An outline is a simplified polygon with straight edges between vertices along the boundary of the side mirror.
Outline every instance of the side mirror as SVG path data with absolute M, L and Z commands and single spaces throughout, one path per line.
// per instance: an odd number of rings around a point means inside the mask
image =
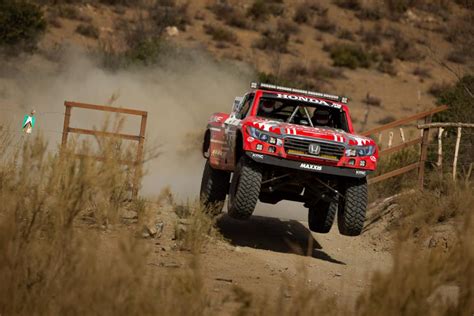
M 232 108 L 232 112 L 234 112 L 235 113 L 240 111 L 242 102 L 244 98 L 242 97 L 235 97 L 234 102 Z

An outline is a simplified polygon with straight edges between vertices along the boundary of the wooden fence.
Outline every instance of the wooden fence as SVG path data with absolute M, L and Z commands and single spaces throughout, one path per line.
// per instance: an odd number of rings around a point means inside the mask
M 64 122 L 61 147 L 66 147 L 69 133 L 92 135 L 102 137 L 115 137 L 138 142 L 136 157 L 134 161 L 119 161 L 120 163 L 134 167 L 134 177 L 132 185 L 132 197 L 135 198 L 138 196 L 139 185 L 139 181 L 142 169 L 144 150 L 145 135 L 147 119 L 147 112 L 133 109 L 121 108 L 99 105 L 81 103 L 66 101 L 64 104 L 66 108 Z M 77 108 L 101 111 L 118 113 L 141 116 L 140 132 L 139 135 L 134 135 L 110 132 L 86 129 L 70 127 L 72 108 Z M 106 157 L 91 157 L 99 161 L 104 161 Z M 77 154 L 77 156 L 85 157 L 83 155 Z
M 400 128 L 402 143 L 399 145 L 391 147 L 393 133 L 390 134 L 389 143 L 389 147 L 380 151 L 378 156 L 383 157 L 389 155 L 414 145 L 421 144 L 421 148 L 419 158 L 417 162 L 377 176 L 369 178 L 369 184 L 373 184 L 408 172 L 417 169 L 418 171 L 418 179 L 419 187 L 423 189 L 424 181 L 424 168 L 427 157 L 429 138 L 429 133 L 430 127 L 424 127 L 422 130 L 422 136 L 412 140 L 406 141 L 404 133 Z M 431 123 L 433 115 L 447 109 L 447 106 L 443 105 L 396 121 L 384 125 L 364 132 L 361 135 L 374 137 L 378 135 L 378 139 L 381 140 L 381 133 L 384 131 L 407 125 L 408 124 L 423 119 L 425 124 Z
M 438 128 L 438 134 L 437 138 L 438 142 L 438 159 L 436 164 L 439 169 L 441 169 L 443 160 L 442 161 L 443 153 L 442 138 L 445 128 L 457 128 L 457 132 L 453 162 L 453 167 L 452 171 L 453 181 L 456 181 L 457 173 L 457 165 L 461 139 L 462 133 L 462 128 L 474 128 L 474 124 L 470 123 L 427 123 L 425 124 L 419 124 L 418 128 L 424 130 L 434 128 Z M 469 179 L 472 172 L 473 164 L 471 161 L 467 174 L 467 179 Z

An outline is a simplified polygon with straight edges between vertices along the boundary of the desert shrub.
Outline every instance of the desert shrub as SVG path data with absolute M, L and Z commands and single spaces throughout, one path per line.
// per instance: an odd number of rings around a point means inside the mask
M 393 50 L 395 57 L 403 61 L 419 61 L 424 59 L 424 55 L 413 43 L 399 34 L 395 36 L 393 44 Z
M 299 33 L 300 30 L 298 24 L 295 23 L 290 20 L 286 20 L 281 18 L 279 18 L 277 22 L 277 31 L 290 35 L 294 35 Z
M 453 50 L 447 55 L 446 59 L 449 61 L 459 64 L 464 64 L 468 62 L 469 58 L 469 52 L 462 50 Z
M 76 28 L 76 32 L 86 37 L 94 38 L 95 39 L 99 38 L 100 33 L 98 29 L 98 28 L 91 24 L 79 24 Z
M 324 32 L 326 32 L 332 34 L 336 32 L 337 28 L 336 24 L 329 19 L 330 18 L 326 16 L 322 16 L 317 18 L 315 23 L 314 26 L 317 30 Z
M 363 27 L 362 26 L 358 33 L 361 37 L 362 41 L 369 47 L 380 45 L 382 40 L 381 27 L 378 25 L 376 25 L 372 28 L 367 30 Z
M 375 6 L 365 6 L 360 9 L 356 14 L 356 18 L 357 17 L 362 20 L 378 21 L 379 20 L 383 17 L 383 14 L 381 8 L 377 5 Z
M 185 30 L 186 25 L 189 24 L 188 3 L 178 4 L 177 5 L 176 0 L 160 0 L 155 2 L 153 6 L 149 9 L 149 13 L 155 30 L 158 35 L 162 35 L 166 28 L 170 26 L 176 26 L 181 30 Z
M 123 56 L 124 60 L 122 61 L 127 65 L 150 65 L 158 63 L 162 54 L 167 47 L 165 42 L 157 38 L 150 38 L 137 43 L 124 53 Z
M 354 10 L 356 11 L 361 9 L 361 5 L 359 0 L 334 0 L 334 3 L 338 6 L 345 9 Z
M 446 91 L 452 87 L 449 83 L 443 82 L 437 83 L 439 82 L 436 82 L 432 84 L 428 90 L 429 91 L 427 92 L 436 97 L 439 97 L 442 93 Z
M 295 10 L 295 12 L 293 17 L 293 21 L 300 24 L 309 22 L 309 21 L 311 17 L 310 12 L 305 4 L 304 3 L 299 5 L 298 5 Z
M 474 8 L 474 2 L 471 0 L 455 0 L 456 3 L 463 7 L 467 9 L 469 9 L 473 10 Z
M 416 1 L 417 0 L 386 0 L 384 2 L 386 6 L 388 11 L 392 16 L 393 17 L 397 17 L 397 18 L 412 6 Z
M 205 24 L 203 26 L 206 33 L 207 34 L 211 36 L 214 41 L 220 41 L 232 43 L 236 43 L 238 40 L 237 36 L 234 32 L 229 29 L 220 26 L 215 24 Z
M 364 51 L 361 47 L 355 45 L 345 44 L 336 44 L 331 46 L 327 49 L 329 49 L 330 56 L 333 61 L 333 65 L 339 67 L 344 67 L 352 69 L 355 69 L 360 67 L 365 68 L 369 67 L 371 62 L 371 56 Z
M 55 15 L 59 17 L 67 19 L 80 21 L 85 22 L 89 22 L 92 20 L 90 16 L 86 15 L 79 10 L 76 6 L 69 4 L 63 4 L 52 7 L 51 12 Z
M 288 33 L 283 33 L 273 29 L 267 29 L 262 33 L 260 38 L 255 42 L 253 46 L 259 49 L 273 51 L 281 53 L 288 53 L 288 48 L 287 48 L 290 36 Z
M 218 20 L 222 20 L 227 25 L 244 29 L 250 28 L 251 26 L 246 17 L 244 13 L 233 5 L 228 3 L 227 1 L 217 1 L 213 5 L 209 7 L 210 9 Z
M 46 23 L 41 10 L 39 6 L 26 1 L 15 1 L 0 1 L 0 46 L 1 46 L 11 49 L 15 47 L 30 51 L 35 48 L 40 37 L 44 32 L 46 28 Z
M 350 30 L 344 29 L 340 29 L 337 35 L 338 37 L 338 38 L 346 40 L 353 41 L 355 40 L 355 38 L 354 34 Z
M 247 15 L 254 20 L 262 22 L 267 20 L 270 15 L 277 16 L 281 16 L 284 12 L 284 5 L 283 1 L 279 0 L 272 0 L 268 1 L 260 0 L 255 0 L 252 4 L 247 11 Z
M 219 234 L 214 226 L 214 219 L 208 214 L 206 209 L 197 201 L 181 205 L 176 205 L 175 210 L 179 218 L 175 224 L 175 239 L 178 241 L 180 249 L 190 251 L 194 253 L 199 254 L 212 238 L 218 238 Z
M 377 66 L 377 70 L 383 73 L 389 74 L 391 76 L 395 76 L 397 75 L 397 71 L 393 63 L 385 61 L 381 61 Z
M 416 76 L 417 76 L 422 80 L 426 79 L 431 78 L 431 73 L 429 69 L 418 66 L 413 70 L 413 74 Z

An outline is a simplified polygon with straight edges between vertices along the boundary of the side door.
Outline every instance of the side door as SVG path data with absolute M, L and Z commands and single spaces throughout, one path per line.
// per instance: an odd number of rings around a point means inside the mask
M 240 106 L 239 106 L 233 111 L 228 119 L 224 122 L 226 147 L 229 149 L 226 153 L 224 162 L 227 169 L 232 170 L 237 162 L 235 160 L 235 155 L 237 132 L 241 126 L 241 122 L 248 114 L 250 110 L 254 100 L 255 95 L 252 91 L 252 93 L 246 94 Z

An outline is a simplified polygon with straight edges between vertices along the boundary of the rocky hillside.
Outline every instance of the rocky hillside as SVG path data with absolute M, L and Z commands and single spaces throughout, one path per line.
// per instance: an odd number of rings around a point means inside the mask
M 123 67 L 132 63 L 151 64 L 159 61 L 170 45 L 185 48 L 199 48 L 222 60 L 241 61 L 255 68 L 255 79 L 348 95 L 352 99 L 351 107 L 357 128 L 361 130 L 390 121 L 433 106 L 437 91 L 473 69 L 472 47 L 473 41 L 473 20 L 472 1 L 466 0 L 455 1 L 363 0 L 290 1 L 278 0 L 211 0 L 185 1 L 163 0 L 151 1 L 107 0 L 37 0 L 44 22 L 35 24 L 35 16 L 30 17 L 36 26 L 36 33 L 28 42 L 38 41 L 36 52 L 30 44 L 28 50 L 54 61 L 67 46 L 84 47 L 92 54 L 101 56 L 106 66 Z M 0 34 L 0 43 L 8 50 L 17 44 L 6 31 Z

